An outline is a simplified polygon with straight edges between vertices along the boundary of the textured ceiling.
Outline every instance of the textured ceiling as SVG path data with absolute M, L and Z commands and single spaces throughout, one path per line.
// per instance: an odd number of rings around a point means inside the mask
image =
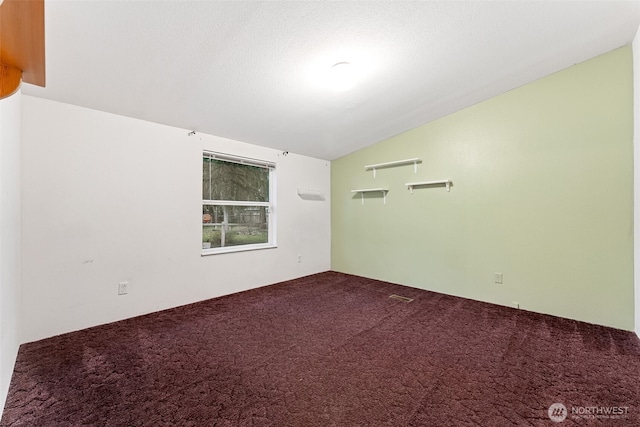
M 330 160 L 631 42 L 639 24 L 639 4 L 634 1 L 509 1 L 335 2 L 291 1 L 89 1 L 45 0 L 47 88 L 24 84 L 22 93 Z M 321 80 L 332 64 L 348 60 L 361 73 L 352 90 L 334 93 Z

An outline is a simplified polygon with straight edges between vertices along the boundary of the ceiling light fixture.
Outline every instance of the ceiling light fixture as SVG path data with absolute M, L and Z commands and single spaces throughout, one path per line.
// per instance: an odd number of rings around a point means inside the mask
M 350 89 L 355 83 L 355 75 L 353 67 L 349 62 L 338 62 L 331 67 L 329 77 L 329 86 L 336 91 L 342 91 Z

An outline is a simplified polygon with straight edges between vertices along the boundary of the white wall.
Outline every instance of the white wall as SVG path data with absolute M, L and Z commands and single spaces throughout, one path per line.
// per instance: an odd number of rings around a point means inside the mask
M 634 289 L 635 299 L 634 303 L 635 317 L 635 331 L 640 337 L 640 29 L 635 37 L 632 47 L 633 55 L 634 91 L 634 138 L 633 142 L 634 146 Z
M 22 278 L 23 342 L 160 310 L 328 270 L 330 266 L 330 202 L 304 201 L 295 194 L 298 186 L 316 188 L 328 194 L 330 185 L 330 162 L 281 152 L 219 137 L 199 134 L 188 136 L 189 131 L 32 97 L 23 96 L 23 261 Z M 277 162 L 277 236 L 278 248 L 201 257 L 201 154 L 205 149 Z M 129 295 L 117 296 L 117 283 L 129 281 Z M 297 262 L 298 254 L 302 255 L 302 263 Z
M 0 408 L 3 408 L 11 378 L 20 342 L 19 330 L 20 306 L 20 228 L 21 197 L 20 184 L 21 157 L 20 153 L 21 125 L 21 93 L 17 93 L 0 101 Z

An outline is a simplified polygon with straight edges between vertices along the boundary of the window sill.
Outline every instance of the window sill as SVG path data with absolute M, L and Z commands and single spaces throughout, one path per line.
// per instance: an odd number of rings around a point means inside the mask
M 222 248 L 203 249 L 200 256 L 205 256 L 221 254 L 239 252 L 250 251 L 254 250 L 267 249 L 277 248 L 277 244 L 268 243 L 264 244 L 259 244 L 247 245 L 233 246 Z

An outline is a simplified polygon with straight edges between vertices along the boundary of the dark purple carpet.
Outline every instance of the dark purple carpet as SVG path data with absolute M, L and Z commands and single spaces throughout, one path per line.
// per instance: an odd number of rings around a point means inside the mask
M 334 272 L 329 272 L 27 344 L 21 347 L 0 426 L 436 426 L 532 426 L 573 425 L 640 426 L 640 340 L 629 332 L 472 301 Z M 549 406 L 560 402 L 567 408 L 566 420 L 556 424 L 548 416 Z M 416 299 L 408 303 L 389 298 L 392 293 Z

